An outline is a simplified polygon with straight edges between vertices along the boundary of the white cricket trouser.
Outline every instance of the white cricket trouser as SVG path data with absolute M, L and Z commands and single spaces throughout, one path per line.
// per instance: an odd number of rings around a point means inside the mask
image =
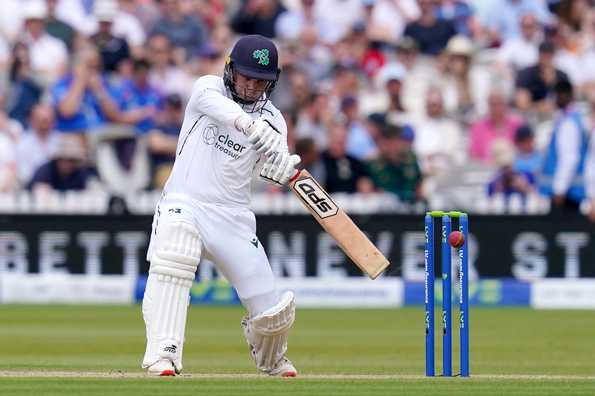
M 268 259 L 262 246 L 256 235 L 256 223 L 254 214 L 247 208 L 225 207 L 196 201 L 182 194 L 167 194 L 161 200 L 156 210 L 153 222 L 153 228 L 147 258 L 150 259 L 154 236 L 160 224 L 178 220 L 189 222 L 199 230 L 203 245 L 203 257 L 213 262 L 221 274 L 233 285 L 242 301 L 259 298 L 275 292 L 275 281 Z M 277 304 L 277 299 L 266 303 L 264 309 Z

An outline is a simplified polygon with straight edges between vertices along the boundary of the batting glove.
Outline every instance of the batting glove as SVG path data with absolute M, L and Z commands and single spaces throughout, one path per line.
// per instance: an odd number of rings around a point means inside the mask
M 281 143 L 281 133 L 276 130 L 268 121 L 261 117 L 253 120 L 248 116 L 238 118 L 235 123 L 236 128 L 248 136 L 248 139 L 252 145 L 252 148 L 260 154 L 264 153 L 267 157 L 277 150 Z
M 296 166 L 302 161 L 299 155 L 291 154 L 287 152 L 276 152 L 267 158 L 260 172 L 260 176 L 270 182 L 281 185 L 285 185 L 297 172 Z

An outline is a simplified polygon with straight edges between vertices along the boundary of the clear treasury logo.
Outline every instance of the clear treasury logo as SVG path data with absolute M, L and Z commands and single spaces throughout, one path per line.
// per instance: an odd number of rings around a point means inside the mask
M 217 125 L 213 124 L 207 125 L 202 134 L 203 142 L 208 145 L 214 145 L 216 148 L 232 158 L 237 159 L 246 147 L 237 142 L 232 140 L 230 134 L 220 134 L 219 130 Z

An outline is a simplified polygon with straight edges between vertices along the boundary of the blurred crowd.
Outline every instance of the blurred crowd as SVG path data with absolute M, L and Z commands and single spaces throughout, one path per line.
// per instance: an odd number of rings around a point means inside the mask
M 591 0 L 11 0 L 0 1 L 0 193 L 24 189 L 65 191 L 103 188 L 116 195 L 132 191 L 162 188 L 173 162 L 184 109 L 195 79 L 206 74 L 222 75 L 225 58 L 238 35 L 258 34 L 273 38 L 279 47 L 282 73 L 271 100 L 284 114 L 288 125 L 290 150 L 302 156 L 303 164 L 332 193 L 370 193 L 376 191 L 390 192 L 404 202 L 420 202 L 463 179 L 467 169 L 490 169 L 490 177 L 483 181 L 486 194 L 527 196 L 538 193 L 551 198 L 553 212 L 577 211 L 582 201 L 592 202 L 590 214 L 595 221 L 595 120 L 595 3 Z M 273 192 L 260 184 L 254 188 Z

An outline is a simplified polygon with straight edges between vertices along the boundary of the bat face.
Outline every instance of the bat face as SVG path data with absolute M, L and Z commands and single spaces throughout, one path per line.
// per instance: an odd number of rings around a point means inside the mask
M 360 269 L 374 279 L 387 268 L 389 262 L 347 215 L 331 198 L 328 194 L 307 171 L 302 169 L 294 176 L 289 185 L 308 210 L 325 230 L 328 234 L 332 236 L 343 251 Z
M 307 177 L 299 180 L 295 184 L 294 189 L 300 199 L 306 204 L 322 219 L 336 215 L 339 209 L 337 205 L 315 180 L 311 177 Z

